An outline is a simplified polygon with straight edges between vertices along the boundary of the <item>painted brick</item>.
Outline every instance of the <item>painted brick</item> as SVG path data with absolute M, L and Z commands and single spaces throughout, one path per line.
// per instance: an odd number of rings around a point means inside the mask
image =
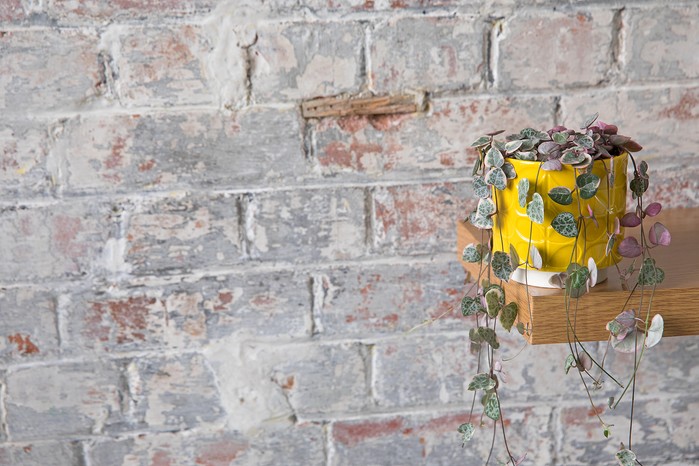
M 21 22 L 26 19 L 26 15 L 25 11 L 23 7 L 22 0 L 7 0 L 0 4 L 0 23 L 14 23 Z
M 481 86 L 484 62 L 483 52 L 484 48 L 483 41 L 485 26 L 470 16 L 446 18 L 429 17 L 396 19 L 377 26 L 371 37 L 371 77 L 372 89 L 380 93 L 389 92 L 398 92 L 404 89 L 421 89 L 436 90 L 459 89 L 471 89 Z
M 0 465 L 45 466 L 49 464 L 53 466 L 74 466 L 79 464 L 83 464 L 82 448 L 79 442 L 62 443 L 52 442 L 46 443 L 35 443 L 20 445 L 4 446 L 0 446 Z
M 53 182 L 52 178 L 53 174 L 49 167 L 48 155 L 51 145 L 47 123 L 34 120 L 4 120 L 0 125 L 0 195 L 9 199 L 15 199 L 19 196 L 28 196 L 46 194 L 50 192 Z
M 112 290 L 85 290 L 63 297 L 65 335 L 63 351 L 67 353 L 100 352 L 117 352 L 168 348 L 173 349 L 188 349 L 206 344 L 210 340 L 241 334 L 260 336 L 305 336 L 310 326 L 310 293 L 307 276 L 292 272 L 250 273 L 183 280 L 164 286 L 137 286 Z
M 213 374 L 202 356 L 197 354 L 183 355 L 149 359 L 141 359 L 136 362 L 138 381 L 131 384 L 131 395 L 135 400 L 135 406 L 131 412 L 140 427 L 146 427 L 151 430 L 181 430 L 211 423 L 220 419 L 223 414 L 218 391 Z
M 293 180 L 303 175 L 306 170 L 302 146 L 298 116 L 295 110 L 285 110 L 258 108 L 239 112 L 230 116 L 195 109 L 186 113 L 162 113 L 143 115 L 117 115 L 79 118 L 67 123 L 65 138 L 62 143 L 61 152 L 67 161 L 67 181 L 70 191 L 92 192 L 165 189 L 198 186 L 222 188 L 269 184 Z
M 119 39 L 120 52 L 116 61 L 118 72 L 117 80 L 121 101 L 127 106 L 161 106 L 217 103 L 218 96 L 213 92 L 215 83 L 207 75 L 207 65 L 213 45 L 200 26 L 184 25 L 157 28 L 147 27 L 128 29 Z M 230 60 L 244 61 L 242 49 L 233 48 L 231 52 Z M 240 76 L 230 76 L 226 79 L 240 82 L 244 81 L 244 70 L 241 66 Z M 244 93 L 244 85 L 238 88 Z M 239 98 L 245 98 L 243 93 Z
M 114 1 L 108 0 L 48 0 L 46 8 L 51 18 L 61 24 L 86 23 L 90 24 L 117 21 L 139 21 L 149 19 L 155 20 L 159 19 L 184 17 L 206 13 L 213 9 L 216 3 L 212 0 L 150 0 L 143 2 L 135 2 L 128 0 L 118 0 Z
M 432 110 L 429 115 L 410 115 L 367 117 L 358 116 L 321 120 L 314 127 L 314 153 L 320 173 L 329 177 L 360 180 L 409 179 L 418 175 L 422 178 L 428 177 L 463 176 L 470 175 L 470 169 L 477 156 L 470 144 L 481 135 L 501 128 L 516 131 L 526 127 L 547 128 L 552 126 L 554 105 L 553 98 L 533 98 L 511 97 L 499 98 L 463 97 L 436 100 L 432 102 Z
M 674 6 L 664 5 L 660 8 L 640 9 L 629 9 L 628 14 L 628 36 L 626 49 L 629 55 L 625 58 L 627 74 L 630 80 L 639 81 L 684 80 L 699 78 L 699 59 L 694 51 L 699 41 L 699 9 L 696 5 L 684 6 Z
M 698 420 L 696 413 L 699 406 L 699 399 L 693 394 L 687 397 L 655 399 L 637 399 L 634 415 L 634 428 L 632 449 L 643 464 L 666 464 L 673 461 L 693 465 L 698 457 L 696 446 L 696 428 Z M 565 440 L 558 448 L 558 458 L 564 464 L 604 464 L 612 461 L 621 441 L 628 446 L 629 406 L 628 400 L 621 403 L 615 411 L 610 411 L 605 401 L 596 407 L 607 424 L 613 424 L 609 440 L 603 437 L 602 429 L 597 418 L 589 405 L 565 407 L 560 410 L 560 422 L 566 434 Z
M 363 255 L 365 250 L 365 195 L 363 189 L 319 189 L 269 192 L 257 194 L 251 197 L 247 208 L 254 216 L 252 227 L 252 256 L 265 260 L 278 260 L 307 261 L 317 259 L 353 259 Z
M 405 332 L 431 318 L 440 318 L 422 331 L 433 331 L 451 329 L 463 329 L 465 323 L 459 309 L 463 291 L 464 272 L 460 264 L 453 260 L 449 262 L 425 263 L 413 263 L 408 267 L 396 264 L 359 267 L 355 268 L 345 267 L 330 270 L 314 277 L 314 289 L 318 289 L 320 298 L 313 311 L 321 334 L 328 335 L 350 335 L 362 337 L 374 334 L 395 334 Z M 449 313 L 451 307 L 456 309 Z
M 0 362 L 20 362 L 55 355 L 58 349 L 58 341 L 55 299 L 48 291 L 35 288 L 24 287 L 0 289 L 0 308 L 2 312 L 0 319 Z
M 561 103 L 564 124 L 575 127 L 588 115 L 598 111 L 603 121 L 618 124 L 621 134 L 630 135 L 645 148 L 636 155 L 637 160 L 646 160 L 650 166 L 650 186 L 645 198 L 661 202 L 665 208 L 699 206 L 697 195 L 698 181 L 694 160 L 695 148 L 699 142 L 699 137 L 694 130 L 699 117 L 699 87 L 679 88 L 671 87 L 664 89 L 649 89 L 614 92 L 603 90 L 562 98 Z
M 128 396 L 120 382 L 121 368 L 113 361 L 71 363 L 51 366 L 26 367 L 14 370 L 7 375 L 7 391 L 5 401 L 7 409 L 7 422 L 10 435 L 14 441 L 28 441 L 38 439 L 48 439 L 67 436 L 79 436 L 102 433 L 105 427 L 124 422 L 124 418 L 121 412 L 121 402 Z
M 467 387 L 476 371 L 477 365 L 476 357 L 469 352 L 468 333 L 458 336 L 445 336 L 437 335 L 430 337 L 412 335 L 405 340 L 377 343 L 375 349 L 375 391 L 379 406 L 386 407 L 400 407 L 429 405 L 438 402 L 442 404 L 462 404 L 471 402 L 472 394 Z
M 4 258 L 0 270 L 0 279 L 9 282 L 20 280 L 31 280 L 51 278 L 79 277 L 102 269 L 101 256 L 111 229 L 111 206 L 101 203 L 74 200 L 69 202 L 40 207 L 14 206 L 0 209 L 0 257 Z
M 156 292 L 138 289 L 127 295 L 124 291 L 113 293 L 102 291 L 84 291 L 64 297 L 61 302 L 64 329 L 63 352 L 80 354 L 86 352 L 101 351 L 110 352 L 144 350 L 164 347 L 167 319 L 164 299 Z
M 98 84 L 97 36 L 93 33 L 79 30 L 56 29 L 9 30 L 0 34 L 0 66 L 3 70 L 3 75 L 0 79 L 0 109 L 7 113 L 58 110 L 79 109 L 101 93 L 97 88 Z
M 289 427 L 281 427 L 267 428 L 250 437 L 244 437 L 240 433 L 226 432 L 217 432 L 210 434 L 199 434 L 191 432 L 165 433 L 140 435 L 136 437 L 98 442 L 91 449 L 90 455 L 93 464 L 117 466 L 131 465 L 135 461 L 139 464 L 178 466 L 227 466 L 231 464 L 246 466 L 268 466 L 277 465 L 282 458 L 285 464 L 307 465 L 324 463 L 322 426 L 314 423 L 299 423 Z
M 149 200 L 139 203 L 130 217 L 126 235 L 127 243 L 125 260 L 136 274 L 152 274 L 179 273 L 219 265 L 229 265 L 239 263 L 242 255 L 240 240 L 239 221 L 239 200 L 234 196 L 226 195 L 212 196 L 186 195 Z
M 367 407 L 371 403 L 367 378 L 368 364 L 365 360 L 368 356 L 368 348 L 359 344 L 316 344 L 290 348 L 278 353 L 279 361 L 272 367 L 270 375 L 272 381 L 281 388 L 294 414 L 301 418 L 310 417 L 326 418 L 337 412 L 355 412 Z
M 448 414 L 440 413 L 374 418 L 334 422 L 331 431 L 334 453 L 329 464 L 334 466 L 363 464 L 370 465 L 391 465 L 460 464 L 473 465 L 482 464 L 488 455 L 492 433 L 492 421 L 488 420 L 485 425 L 477 429 L 473 439 L 464 448 L 457 428 L 461 424 L 469 421 L 468 411 L 459 410 Z M 553 435 L 549 430 L 550 408 L 536 406 L 505 411 L 505 423 L 508 429 L 508 442 L 513 455 L 518 456 L 527 451 L 527 461 L 532 464 L 554 464 L 551 450 Z M 492 458 L 506 459 L 506 453 L 502 445 L 502 434 L 498 426 L 498 442 Z M 470 422 L 478 424 L 479 415 Z
M 375 188 L 373 201 L 375 212 L 375 245 L 380 251 L 406 253 L 422 253 L 438 251 L 453 251 L 455 240 L 455 222 L 468 215 L 468 205 L 472 202 L 470 198 L 471 183 L 460 182 L 458 183 L 446 183 L 385 187 Z
M 350 23 L 340 22 L 332 24 L 332 35 L 327 34 L 327 26 L 321 23 L 288 23 L 260 25 L 257 29 L 257 42 L 251 47 L 252 69 L 251 79 L 254 99 L 258 102 L 285 101 L 332 95 L 345 92 L 356 93 L 362 84 L 363 68 L 362 50 L 364 41 L 362 26 L 358 23 Z
M 497 86 L 504 89 L 540 89 L 547 90 L 598 84 L 604 80 L 611 69 L 612 61 L 614 14 L 607 10 L 589 10 L 575 13 L 547 11 L 544 15 L 538 11 L 523 13 L 512 17 L 505 23 L 505 30 L 500 40 L 496 76 Z M 547 53 L 541 59 L 531 60 L 531 52 L 545 49 Z

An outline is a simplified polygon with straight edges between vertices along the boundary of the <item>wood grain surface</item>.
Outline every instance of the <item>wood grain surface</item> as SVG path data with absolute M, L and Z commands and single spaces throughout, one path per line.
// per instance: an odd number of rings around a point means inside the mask
M 648 229 L 656 220 L 667 226 L 673 238 L 670 246 L 652 248 L 651 255 L 665 272 L 665 280 L 657 288 L 653 297 L 651 316 L 659 312 L 664 318 L 664 337 L 699 334 L 699 248 L 699 208 L 666 210 L 654 218 L 647 218 L 644 222 Z M 567 318 L 562 290 L 528 287 L 511 281 L 504 284 L 508 301 L 515 300 L 519 306 L 519 320 L 531 329 L 527 339 L 532 344 L 564 343 L 568 341 Z M 626 306 L 629 292 L 622 290 L 619 275 L 615 268 L 609 268 L 609 280 L 596 286 L 577 301 L 572 299 L 569 316 L 574 322 L 577 336 L 582 341 L 605 341 L 609 335 L 604 326 L 624 309 L 639 309 L 641 293 L 637 291 Z M 482 232 L 471 225 L 463 222 L 457 222 L 457 256 L 474 280 L 479 274 L 479 264 L 466 263 L 461 260 L 462 251 L 467 244 L 481 241 Z M 645 290 L 641 314 L 645 317 L 650 299 L 650 290 Z M 625 230 L 627 236 L 638 235 L 638 228 Z M 622 268 L 631 261 L 626 259 L 618 265 Z M 628 285 L 633 286 L 635 274 Z

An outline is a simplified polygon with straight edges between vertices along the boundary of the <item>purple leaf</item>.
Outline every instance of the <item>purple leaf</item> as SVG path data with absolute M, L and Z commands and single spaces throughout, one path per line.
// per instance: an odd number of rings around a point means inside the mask
M 625 149 L 630 152 L 637 152 L 642 150 L 642 146 L 636 142 L 632 140 L 623 145 L 624 149 Z
M 540 167 L 544 170 L 549 171 L 558 171 L 562 170 L 562 164 L 560 160 L 558 159 L 552 159 L 543 163 L 542 167 Z
M 614 222 L 614 234 L 618 235 L 619 233 L 620 235 L 620 222 L 618 217 L 615 217 Z
M 635 227 L 641 224 L 641 219 L 633 212 L 629 212 L 623 216 L 620 222 L 621 226 L 628 227 Z
M 599 228 L 599 224 L 590 205 L 588 203 L 587 208 L 589 215 L 589 217 L 594 223 L 597 228 Z
M 627 237 L 619 244 L 618 249 L 619 254 L 624 257 L 628 258 L 632 258 L 640 256 L 642 254 L 642 250 L 641 246 L 638 242 L 635 237 Z
M 545 141 L 540 144 L 538 148 L 538 152 L 542 154 L 549 154 L 560 147 L 556 142 L 550 141 Z
M 645 210 L 645 214 L 648 216 L 653 217 L 659 214 L 663 206 L 659 203 L 655 202 L 650 204 L 649 204 Z
M 650 230 L 649 235 L 649 240 L 653 245 L 659 245 L 668 246 L 671 241 L 671 236 L 669 231 L 661 222 L 656 222 Z

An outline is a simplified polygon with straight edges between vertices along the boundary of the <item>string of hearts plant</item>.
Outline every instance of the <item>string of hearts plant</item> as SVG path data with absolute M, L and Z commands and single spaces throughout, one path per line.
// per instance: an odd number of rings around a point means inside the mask
M 594 115 L 586 120 L 579 131 L 557 126 L 545 132 L 527 128 L 502 140 L 495 138 L 504 131 L 487 134 L 472 143 L 479 155 L 473 170 L 473 193 L 479 201 L 467 220 L 481 231 L 481 242 L 467 245 L 463 252 L 464 261 L 479 264 L 479 275 L 461 303 L 462 315 L 472 318 L 475 324 L 469 333 L 472 353 L 477 356 L 477 372 L 468 386 L 474 393 L 468 422 L 457 427 L 464 443 L 469 442 L 489 419 L 493 421 L 491 447 L 485 465 L 491 461 L 499 425 L 507 458 L 499 464 L 522 465 L 527 455 L 513 456 L 508 443 L 499 392 L 502 364 L 496 356 L 499 346 L 498 332 L 510 332 L 513 327 L 523 334 L 535 331 L 518 321 L 518 313 L 529 311 L 508 300 L 503 283 L 512 279 L 524 284 L 528 296 L 531 279 L 548 278 L 547 286 L 562 288 L 569 354 L 563 363 L 565 374 L 575 369 L 600 423 L 603 437 L 610 438 L 612 425 L 606 422 L 596 408 L 592 394 L 605 384 L 618 387 L 619 393 L 606 399 L 610 409 L 616 409 L 621 401 L 631 396 L 627 445 L 622 444 L 615 458 L 621 466 L 641 464 L 632 449 L 633 422 L 638 369 L 646 350 L 659 342 L 664 329 L 661 314 L 652 315 L 654 290 L 664 280 L 664 273 L 652 257 L 654 247 L 670 245 L 671 234 L 659 221 L 646 228 L 647 219 L 660 214 L 660 203 L 645 204 L 644 197 L 649 185 L 648 164 L 644 161 L 638 163 L 632 154 L 641 150 L 641 146 L 630 138 L 619 134 L 616 126 L 603 123 Z M 595 358 L 593 350 L 582 343 L 576 332 L 579 303 L 610 266 L 616 269 L 629 299 L 616 318 L 607 324 L 609 339 L 602 358 Z M 633 354 L 633 363 L 626 377 L 614 375 L 605 364 L 610 345 L 615 351 Z M 632 176 L 628 185 L 636 208 L 626 214 L 627 160 L 632 164 Z M 478 418 L 474 413 L 479 394 L 483 411 Z M 623 235 L 628 228 L 638 228 L 638 237 Z M 632 259 L 628 266 L 621 268 L 618 264 L 621 257 Z

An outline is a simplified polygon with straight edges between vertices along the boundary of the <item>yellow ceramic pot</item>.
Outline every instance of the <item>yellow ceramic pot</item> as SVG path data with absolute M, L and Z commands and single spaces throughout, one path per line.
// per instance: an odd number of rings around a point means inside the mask
M 617 237 L 613 251 L 607 256 L 606 249 L 610 234 L 614 232 L 615 218 L 622 218 L 626 209 L 626 198 L 628 153 L 620 156 L 594 162 L 592 171 L 601 181 L 596 195 L 590 199 L 579 198 L 577 190 L 573 192 L 573 203 L 567 206 L 556 203 L 547 195 L 552 188 L 562 186 L 572 189 L 576 187 L 576 177 L 585 171 L 564 164 L 562 171 L 541 171 L 541 162 L 507 159 L 514 167 L 518 177 L 508 180 L 506 190 L 493 189 L 499 214 L 494 217 L 494 250 L 509 252 L 512 243 L 523 262 L 528 255 L 529 244 L 536 246 L 543 259 L 542 272 L 564 272 L 572 261 L 585 266 L 591 256 L 601 270 L 620 261 L 616 248 L 623 237 L 623 230 Z M 523 176 L 530 182 L 528 201 L 535 191 L 540 194 L 544 203 L 544 222 L 540 225 L 529 220 L 525 208 L 519 206 L 517 184 Z M 577 219 L 580 215 L 589 216 L 588 206 L 593 210 L 598 226 L 590 219 L 584 219 L 584 227 L 580 229 L 578 242 L 555 231 L 551 226 L 552 220 L 561 212 L 569 212 Z

